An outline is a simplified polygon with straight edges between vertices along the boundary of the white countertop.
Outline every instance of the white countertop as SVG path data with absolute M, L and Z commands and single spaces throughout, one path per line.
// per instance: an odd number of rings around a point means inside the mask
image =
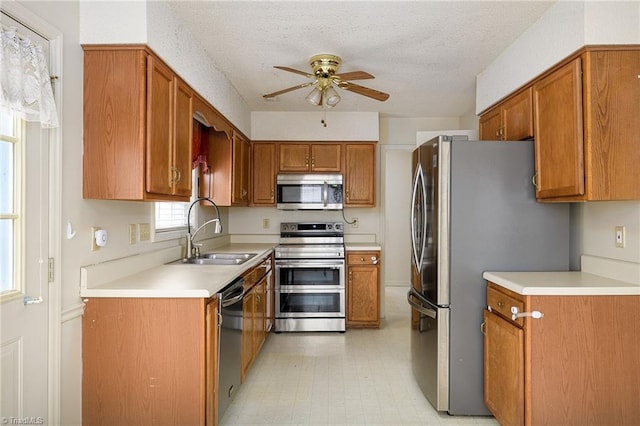
M 231 244 L 212 250 L 218 252 L 238 253 L 243 252 L 257 253 L 257 255 L 241 265 L 171 265 L 161 264 L 130 275 L 94 285 L 90 282 L 91 268 L 105 268 L 104 264 L 84 267 L 81 289 L 81 297 L 134 297 L 157 298 L 208 298 L 214 295 L 244 272 L 260 263 L 261 259 L 273 249 L 274 244 L 244 244 Z
M 361 243 L 363 242 L 351 243 L 345 242 L 345 250 L 348 251 L 380 251 L 382 247 L 378 244 L 374 243 Z
M 483 272 L 483 278 L 521 295 L 558 295 L 563 296 L 580 295 L 584 296 L 597 295 L 640 295 L 640 285 L 616 280 L 588 273 L 577 271 L 568 271 L 566 272 Z

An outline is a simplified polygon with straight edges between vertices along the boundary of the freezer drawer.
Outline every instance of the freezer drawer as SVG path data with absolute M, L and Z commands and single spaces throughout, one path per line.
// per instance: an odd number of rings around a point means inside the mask
M 411 359 L 414 376 L 420 388 L 425 396 L 437 411 L 448 411 L 449 407 L 449 323 L 450 309 L 437 307 L 431 304 L 412 288 L 407 295 L 408 301 L 413 310 L 417 311 L 418 321 L 412 328 L 411 335 Z

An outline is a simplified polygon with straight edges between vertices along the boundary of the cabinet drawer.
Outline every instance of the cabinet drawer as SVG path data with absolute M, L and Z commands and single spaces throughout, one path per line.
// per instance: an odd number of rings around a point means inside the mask
M 491 311 L 499 314 L 508 320 L 521 326 L 525 325 L 523 317 L 512 320 L 511 308 L 516 307 L 519 312 L 524 312 L 524 302 L 491 287 L 487 287 L 487 304 Z
M 376 265 L 379 263 L 380 257 L 378 252 L 361 252 L 355 253 L 347 254 L 347 263 L 350 265 Z

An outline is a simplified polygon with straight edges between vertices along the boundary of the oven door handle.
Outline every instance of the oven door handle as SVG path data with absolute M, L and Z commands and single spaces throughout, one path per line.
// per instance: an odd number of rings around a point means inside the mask
M 291 262 L 280 262 L 276 261 L 276 266 L 275 264 L 276 269 L 283 268 L 316 268 L 321 267 L 333 269 L 341 269 L 345 266 L 344 262 L 338 263 L 313 263 Z

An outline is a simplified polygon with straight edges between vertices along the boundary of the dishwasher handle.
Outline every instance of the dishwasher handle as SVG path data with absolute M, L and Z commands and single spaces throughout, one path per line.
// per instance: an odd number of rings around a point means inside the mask
M 437 315 L 437 311 L 428 307 L 424 306 L 423 303 L 420 303 L 423 299 L 413 288 L 408 291 L 407 296 L 407 300 L 409 304 L 413 308 L 420 313 L 421 313 L 434 319 L 436 319 Z M 418 302 L 412 300 L 417 298 Z
M 244 279 L 240 278 L 235 281 L 229 285 L 219 293 L 221 301 L 221 306 L 225 308 L 237 303 L 243 299 L 244 295 Z

